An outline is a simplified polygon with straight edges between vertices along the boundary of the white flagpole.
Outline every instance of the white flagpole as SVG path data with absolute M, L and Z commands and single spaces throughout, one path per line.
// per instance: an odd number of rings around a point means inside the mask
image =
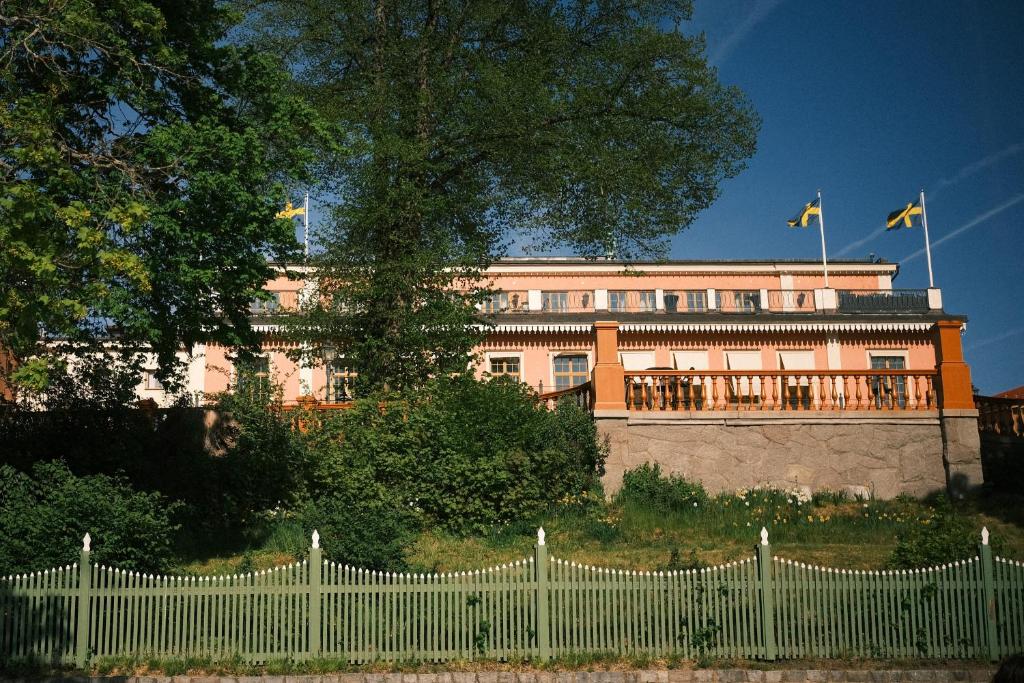
M 309 212 L 309 196 L 307 191 L 304 197 L 304 210 L 303 214 L 304 222 L 304 252 L 307 257 L 308 255 L 308 249 L 309 245 L 308 240 Z
M 817 194 L 819 205 L 819 223 L 821 239 L 823 268 L 824 274 L 824 286 L 827 290 L 829 287 L 828 270 L 826 252 L 826 246 L 824 233 L 823 210 L 820 189 Z
M 925 197 L 923 189 L 920 192 L 920 201 L 922 212 L 922 220 L 924 232 L 929 280 L 929 288 L 934 288 L 934 284 L 932 264 L 926 209 L 925 206 Z

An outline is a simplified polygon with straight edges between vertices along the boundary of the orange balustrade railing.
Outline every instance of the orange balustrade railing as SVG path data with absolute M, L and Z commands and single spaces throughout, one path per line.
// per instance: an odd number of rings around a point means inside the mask
M 628 411 L 701 411 L 724 410 L 759 411 L 920 411 L 938 409 L 937 372 L 933 370 L 793 371 L 629 371 L 625 372 L 625 400 Z
M 1024 438 L 1024 399 L 1018 398 L 1006 398 L 975 395 L 974 400 L 979 413 L 979 430 L 984 433 L 992 433 L 1002 436 Z

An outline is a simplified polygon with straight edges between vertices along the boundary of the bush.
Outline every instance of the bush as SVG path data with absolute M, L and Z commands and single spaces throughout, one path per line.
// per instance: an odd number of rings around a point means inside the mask
M 388 494 L 451 532 L 473 532 L 534 517 L 566 496 L 576 495 L 591 487 L 603 469 L 604 450 L 590 415 L 569 402 L 560 403 L 553 412 L 538 404 L 528 386 L 501 378 L 484 382 L 464 377 L 436 380 L 415 393 L 379 396 L 357 402 L 353 409 L 325 417 L 322 426 L 308 433 L 314 495 L 333 495 L 351 476 L 366 476 Z
M 956 509 L 945 495 L 940 495 L 935 500 L 930 512 L 910 524 L 907 530 L 897 536 L 897 543 L 889 559 L 889 567 L 896 569 L 907 569 L 941 565 L 976 556 L 978 551 L 979 531 L 965 518 L 958 515 Z M 997 552 L 998 539 L 993 539 L 993 551 Z
M 702 509 L 709 500 L 707 492 L 700 483 L 689 481 L 678 475 L 662 476 L 659 464 L 646 463 L 634 469 L 626 471 L 623 476 L 623 484 L 616 497 L 617 502 L 634 504 L 663 512 L 692 510 L 696 502 Z
M 299 516 L 305 529 L 319 531 L 324 558 L 337 562 L 371 570 L 398 571 L 405 569 L 404 549 L 414 539 L 418 526 L 418 516 L 375 480 L 369 471 L 352 473 L 332 491 L 306 504 Z M 295 555 L 304 555 L 309 544 L 308 534 L 303 547 L 295 549 Z
M 166 572 L 172 565 L 172 538 L 177 527 L 171 520 L 179 505 L 167 502 L 160 494 L 135 492 L 124 479 L 100 475 L 75 477 L 63 462 L 37 463 L 28 475 L 8 466 L 0 467 L 0 574 L 46 569 L 78 561 L 83 537 L 87 531 L 93 539 L 92 561 L 131 570 L 150 572 Z

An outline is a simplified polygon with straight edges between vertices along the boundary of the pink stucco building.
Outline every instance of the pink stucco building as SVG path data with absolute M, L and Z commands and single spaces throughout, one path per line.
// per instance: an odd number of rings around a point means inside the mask
M 510 375 L 543 393 L 560 392 L 575 395 L 593 414 L 610 445 L 606 484 L 614 490 L 624 470 L 650 460 L 719 489 L 762 484 L 852 488 L 860 494 L 924 493 L 945 486 L 961 491 L 980 483 L 977 426 L 968 371 L 959 344 L 965 317 L 944 311 L 940 290 L 894 288 L 899 271 L 897 264 L 859 260 L 830 262 L 827 285 L 821 262 L 791 260 L 632 262 L 567 258 L 520 258 L 499 260 L 486 273 L 494 295 L 480 309 L 494 326 L 476 352 L 477 375 Z M 280 316 L 295 308 L 315 273 L 294 267 L 266 284 L 275 301 L 253 307 L 253 321 L 265 338 L 261 369 L 282 385 L 287 403 L 306 396 L 329 405 L 353 398 L 345 359 L 305 366 L 288 358 L 288 343 L 277 334 Z M 231 389 L 236 377 L 230 349 L 208 344 L 190 353 L 190 390 L 202 397 Z

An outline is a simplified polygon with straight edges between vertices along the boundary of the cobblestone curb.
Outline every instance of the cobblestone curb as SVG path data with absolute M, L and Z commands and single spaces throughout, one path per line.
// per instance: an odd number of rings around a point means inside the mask
M 991 680 L 996 669 L 987 667 L 967 669 L 918 669 L 896 670 L 840 669 L 830 670 L 786 669 L 770 670 L 724 669 L 613 671 L 579 672 L 473 672 L 376 674 L 360 673 L 330 675 L 264 676 L 165 676 L 57 677 L 33 679 L 39 683 L 805 683 L 986 683 Z M 0 679 L 0 683 L 28 683 L 28 679 Z

